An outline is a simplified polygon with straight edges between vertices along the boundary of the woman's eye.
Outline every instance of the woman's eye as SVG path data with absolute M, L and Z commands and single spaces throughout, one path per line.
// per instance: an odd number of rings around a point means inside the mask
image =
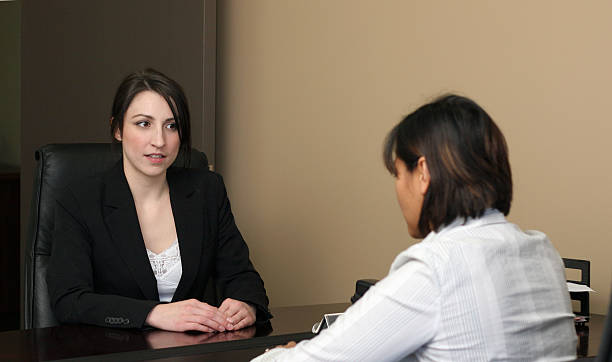
M 166 128 L 168 129 L 175 130 L 177 129 L 177 127 L 176 123 L 172 122 L 174 123 L 170 123 L 166 124 Z
M 149 121 L 140 121 L 136 122 L 136 125 L 140 127 L 147 127 L 151 124 L 150 123 Z

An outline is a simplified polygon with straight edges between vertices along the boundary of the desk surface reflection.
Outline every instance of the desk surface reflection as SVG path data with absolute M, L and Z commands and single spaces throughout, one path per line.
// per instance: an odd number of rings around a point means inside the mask
M 180 333 L 155 330 L 124 330 L 82 325 L 68 325 L 56 327 L 27 330 L 0 332 L 0 360 L 47 360 L 70 359 L 104 361 L 126 361 L 155 359 L 161 361 L 246 361 L 262 353 L 266 348 L 285 343 L 292 340 L 298 341 L 312 337 L 311 328 L 326 313 L 342 312 L 348 307 L 348 303 L 273 308 L 274 319 L 269 323 L 253 326 L 239 331 L 220 333 Z M 604 323 L 605 315 L 592 315 L 591 320 L 586 326 L 578 329 L 579 338 L 578 357 L 593 356 L 597 353 Z

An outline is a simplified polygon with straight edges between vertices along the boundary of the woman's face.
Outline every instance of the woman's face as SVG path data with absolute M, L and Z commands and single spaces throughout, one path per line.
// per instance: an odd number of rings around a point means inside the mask
M 421 157 L 413 171 L 408 170 L 405 163 L 399 158 L 395 158 L 395 166 L 397 171 L 397 175 L 395 184 L 398 201 L 407 225 L 409 234 L 416 239 L 425 236 L 420 233 L 418 226 L 424 198 L 426 192 L 429 185 L 429 174 L 424 157 Z
M 177 157 L 180 145 L 180 141 L 176 122 L 168 104 L 162 96 L 152 91 L 144 91 L 137 94 L 129 105 L 124 117 L 122 130 L 116 132 L 115 138 L 122 142 L 124 169 L 127 175 L 154 177 L 164 175 L 167 169 Z

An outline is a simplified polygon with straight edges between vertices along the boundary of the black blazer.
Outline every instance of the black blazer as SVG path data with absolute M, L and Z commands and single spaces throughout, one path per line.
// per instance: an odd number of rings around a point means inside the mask
M 151 268 L 139 224 L 133 198 L 123 171 L 123 165 L 120 161 L 106 175 L 76 182 L 57 197 L 53 247 L 47 276 L 50 298 L 55 315 L 61 323 L 81 323 L 128 328 L 142 327 L 149 312 L 159 301 L 156 279 Z M 210 278 L 214 278 L 223 299 L 231 298 L 254 304 L 257 309 L 257 322 L 271 318 L 263 282 L 250 261 L 248 249 L 235 223 L 221 176 L 206 170 L 171 168 L 166 173 L 181 255 L 183 272 L 172 301 L 194 298 L 216 305 L 216 301 L 204 300 L 205 290 Z

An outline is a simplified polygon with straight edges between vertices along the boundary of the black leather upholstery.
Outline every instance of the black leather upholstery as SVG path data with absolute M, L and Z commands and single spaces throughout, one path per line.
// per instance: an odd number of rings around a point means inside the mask
M 52 144 L 41 147 L 35 153 L 35 158 L 38 162 L 35 172 L 28 233 L 25 275 L 24 302 L 24 327 L 29 329 L 53 326 L 58 324 L 51 309 L 48 294 L 46 280 L 46 274 L 52 247 L 52 240 L 54 221 L 55 193 L 73 180 L 102 173 L 116 163 L 121 158 L 121 146 L 108 143 L 96 144 Z M 190 158 L 190 168 L 208 168 L 208 162 L 205 154 L 192 148 Z M 184 157 L 180 157 L 175 161 L 175 165 L 182 166 L 186 163 Z

